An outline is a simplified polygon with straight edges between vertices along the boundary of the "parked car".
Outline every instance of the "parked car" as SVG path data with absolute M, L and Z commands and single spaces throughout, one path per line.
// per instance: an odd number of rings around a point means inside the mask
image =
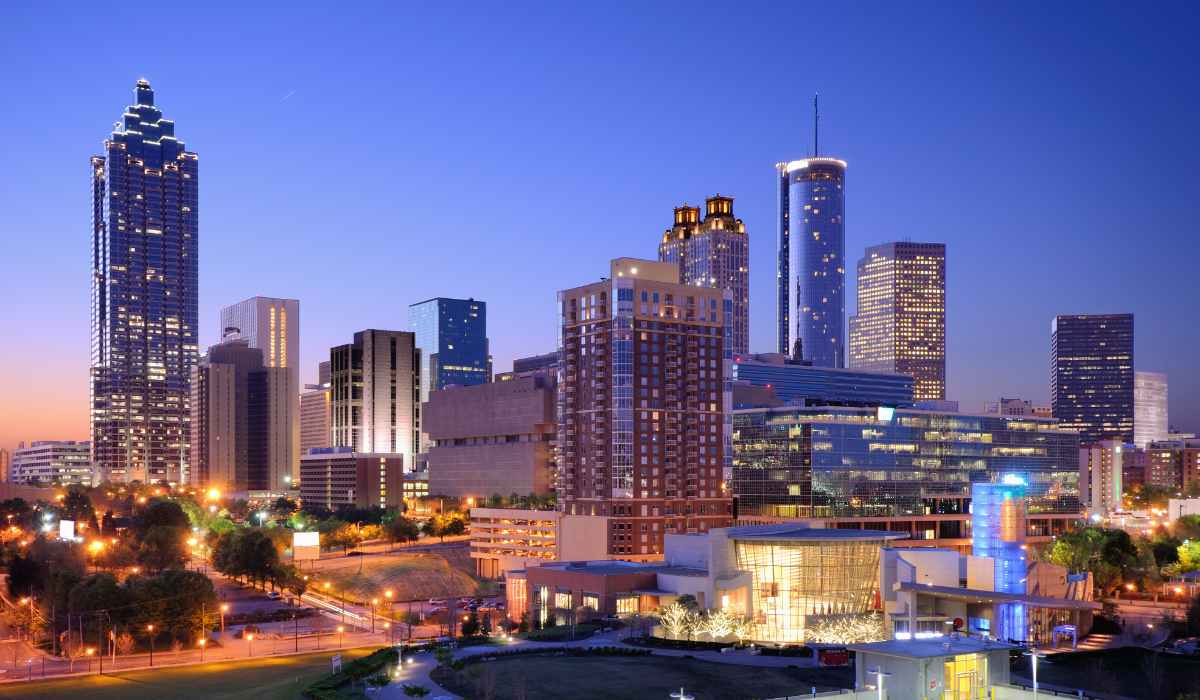
M 281 594 L 277 591 L 268 592 L 266 597 L 271 600 L 277 600 L 281 598 Z

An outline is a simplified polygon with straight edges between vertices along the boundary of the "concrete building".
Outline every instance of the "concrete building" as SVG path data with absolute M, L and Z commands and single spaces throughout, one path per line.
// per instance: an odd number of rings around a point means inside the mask
M 560 508 L 565 514 L 609 516 L 608 547 L 614 557 L 655 559 L 661 557 L 664 534 L 703 531 L 730 523 L 731 503 L 723 488 L 729 454 L 727 413 L 731 404 L 728 338 L 732 301 L 725 292 L 680 284 L 677 264 L 622 258 L 611 262 L 609 278 L 558 293 L 562 366 L 558 388 L 559 448 L 557 489 Z
M 190 373 L 198 358 L 198 188 L 198 156 L 176 138 L 174 121 L 164 118 L 149 82 L 143 79 L 135 85 L 135 103 L 126 108 L 104 143 L 105 155 L 92 157 L 92 197 L 90 410 L 92 458 L 104 479 L 116 482 L 181 482 L 189 455 Z
M 355 333 L 353 343 L 330 348 L 330 367 L 331 445 L 366 454 L 400 454 L 409 470 L 415 468 L 420 432 L 420 370 L 422 357 L 412 332 L 369 329 Z
M 781 354 L 753 354 L 749 355 L 735 355 L 731 375 L 734 382 L 769 388 L 784 404 L 807 405 L 838 405 L 912 407 L 914 398 L 914 380 L 910 375 L 851 369 L 817 367 L 806 361 L 795 360 Z
M 404 492 L 404 469 L 403 456 L 399 454 L 361 453 L 342 447 L 315 450 L 301 458 L 301 498 L 304 505 L 316 505 L 331 510 L 346 506 L 363 508 L 370 507 L 394 508 L 401 505 Z
M 1054 417 L 1059 420 L 1061 427 L 1079 431 L 1082 445 L 1105 440 L 1115 440 L 1128 444 L 1134 440 L 1134 318 L 1132 314 L 1112 314 L 1108 315 L 1059 315 L 1052 321 L 1050 393 Z
M 871 691 L 866 693 L 851 691 L 825 696 L 836 699 L 870 700 L 877 697 L 913 700 L 928 698 L 942 698 L 946 700 L 970 700 L 988 698 L 999 700 L 1020 700 L 1037 697 L 1010 685 L 1010 654 L 1019 647 L 994 641 L 963 637 L 887 641 L 848 645 L 855 654 L 855 688 Z
M 1167 375 L 1163 373 L 1136 371 L 1134 383 L 1134 444 L 1144 450 L 1150 443 L 1167 439 L 1169 431 L 1168 392 Z
M 287 451 L 289 484 L 299 478 L 300 434 L 300 388 L 299 365 L 300 315 L 298 300 L 257 296 L 220 309 L 220 328 L 222 338 L 240 337 L 248 341 L 250 347 L 262 350 L 264 368 L 283 368 L 285 378 L 286 412 L 278 416 L 288 434 Z M 283 484 L 275 483 L 272 488 L 282 488 Z
M 23 442 L 13 451 L 6 480 L 18 484 L 40 483 L 45 484 L 67 484 L 76 483 L 90 485 L 96 480 L 96 471 L 91 460 L 90 443 L 86 441 L 33 441 L 28 447 Z
M 560 361 L 560 356 L 559 352 L 556 351 L 539 355 L 513 359 L 513 374 L 518 375 L 545 370 L 552 372 L 558 368 Z
M 730 347 L 735 355 L 749 353 L 749 242 L 744 223 L 732 214 L 732 198 L 719 195 L 706 199 L 705 217 L 701 220 L 699 208 L 686 205 L 674 209 L 674 225 L 665 231 L 659 246 L 659 261 L 675 263 L 679 266 L 680 282 L 684 284 L 729 291 L 732 298 L 732 313 Z
M 1130 444 L 1109 440 L 1081 447 L 1079 451 L 1079 468 L 1080 500 L 1091 513 L 1106 517 L 1122 508 L 1122 498 L 1124 491 L 1124 463 L 1128 453 L 1136 449 Z
M 562 514 L 557 511 L 508 508 L 471 508 L 470 513 L 470 557 L 475 561 L 477 574 L 480 578 L 493 579 L 503 578 L 506 573 L 554 560 L 557 554 L 558 535 Z
M 508 381 L 466 386 L 455 386 L 432 392 L 422 408 L 422 420 L 428 439 L 427 459 L 430 491 L 435 495 L 458 497 L 485 497 L 493 494 L 542 495 L 552 491 L 554 476 L 554 444 L 556 425 L 554 381 L 541 377 L 532 376 Z
M 1176 439 L 1153 442 L 1147 447 L 1146 483 L 1164 487 L 1185 490 L 1200 487 L 1200 440 L 1193 437 L 1181 437 Z
M 1001 397 L 997 402 L 988 402 L 985 406 L 984 413 L 994 415 L 1017 416 L 1029 416 L 1047 418 L 1053 417 L 1052 409 L 1048 406 L 1042 406 L 1034 405 L 1031 401 L 1018 398 L 1009 398 Z
M 849 319 L 849 368 L 904 374 L 914 378 L 914 400 L 945 400 L 946 381 L 946 245 L 938 243 L 892 242 L 867 248 L 857 267 L 857 313 Z
M 307 384 L 300 396 L 300 455 L 307 454 L 309 450 L 329 447 L 332 445 L 331 438 L 331 377 L 330 362 L 326 360 L 318 363 L 318 382 L 314 384 Z
M 231 334 L 230 339 L 211 347 L 192 372 L 191 421 L 191 452 L 186 480 L 188 484 L 216 486 L 226 491 L 289 489 L 296 478 L 293 474 L 293 401 L 287 367 L 266 367 L 261 349 L 250 346 L 249 341 Z

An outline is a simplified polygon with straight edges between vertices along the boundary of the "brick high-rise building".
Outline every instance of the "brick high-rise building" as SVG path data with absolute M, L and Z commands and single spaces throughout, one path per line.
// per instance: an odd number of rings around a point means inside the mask
M 857 313 L 849 321 L 849 364 L 851 368 L 904 374 L 914 378 L 913 397 L 917 401 L 946 399 L 946 256 L 944 243 L 891 242 L 868 248 L 858 263 Z
M 730 347 L 734 355 L 749 354 L 749 242 L 744 223 L 732 214 L 732 197 L 717 195 L 707 199 L 704 219 L 700 220 L 700 209 L 685 205 L 674 209 L 674 225 L 664 233 L 659 248 L 659 261 L 678 263 L 681 282 L 685 284 L 731 291 L 733 303 L 732 333 Z
M 662 557 L 664 534 L 698 532 L 731 524 L 731 500 L 724 487 L 730 458 L 728 414 L 731 404 L 728 343 L 733 301 L 728 292 L 680 284 L 677 264 L 623 258 L 612 261 L 608 279 L 559 292 L 561 361 L 558 402 L 560 456 L 557 489 L 560 510 L 567 514 L 606 517 L 607 553 L 613 558 L 654 559 Z

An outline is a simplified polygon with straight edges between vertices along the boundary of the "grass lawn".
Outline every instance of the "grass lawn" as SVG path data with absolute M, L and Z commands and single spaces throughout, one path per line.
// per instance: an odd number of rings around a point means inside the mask
M 85 699 L 90 700 L 216 700 L 251 697 L 257 700 L 291 700 L 299 697 L 303 688 L 331 671 L 330 661 L 333 651 L 305 655 L 259 659 L 251 662 L 224 662 L 150 671 L 122 672 L 114 675 L 90 676 L 69 679 L 0 684 L 0 699 L 45 700 Z M 371 647 L 341 651 L 344 661 L 364 656 L 375 649 Z
M 433 678 L 448 690 L 460 696 L 474 698 L 545 700 L 636 698 L 666 698 L 682 686 L 699 700 L 714 700 L 728 698 L 770 698 L 808 694 L 814 684 L 821 690 L 853 686 L 852 673 L 846 670 L 752 667 L 668 657 L 563 657 L 538 655 L 516 657 L 469 664 L 459 672 L 438 668 Z
M 348 557 L 325 562 L 316 576 L 320 582 L 329 581 L 333 584 L 335 593 L 360 602 L 379 596 L 383 590 L 390 588 L 396 591 L 397 600 L 411 600 L 474 595 L 479 587 L 477 581 L 461 569 L 450 565 L 444 557 L 430 553 L 413 553 Z
M 1140 648 L 1129 647 L 1110 650 L 1054 654 L 1038 662 L 1038 682 L 1090 691 L 1112 693 L 1133 698 L 1175 698 L 1180 694 L 1200 690 L 1200 658 L 1186 657 L 1151 652 Z M 1028 683 L 1031 675 L 1028 657 L 1022 657 L 1013 668 L 1013 673 Z

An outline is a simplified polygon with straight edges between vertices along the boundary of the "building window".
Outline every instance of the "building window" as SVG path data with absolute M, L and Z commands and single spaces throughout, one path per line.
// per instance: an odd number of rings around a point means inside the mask
M 639 598 L 635 595 L 625 595 L 617 597 L 616 604 L 616 611 L 618 616 L 625 617 L 635 615 L 639 613 Z
M 563 610 L 570 610 L 573 606 L 573 597 L 570 591 L 564 592 L 560 591 L 555 593 L 555 608 Z
M 598 594 L 592 593 L 583 593 L 582 598 L 582 606 L 589 609 L 594 612 L 600 612 L 600 599 Z

